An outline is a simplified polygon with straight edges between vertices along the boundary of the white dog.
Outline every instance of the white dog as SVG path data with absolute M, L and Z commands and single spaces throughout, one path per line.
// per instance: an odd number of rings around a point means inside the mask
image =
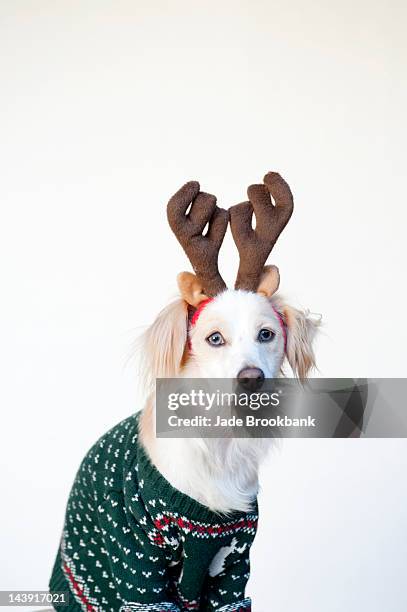
M 145 376 L 152 386 L 156 378 L 184 377 L 189 378 L 223 378 L 238 379 L 254 377 L 260 382 L 265 378 L 273 378 L 280 375 L 285 359 L 287 359 L 295 375 L 303 380 L 314 364 L 312 343 L 318 323 L 305 313 L 287 305 L 280 297 L 273 295 L 279 284 L 278 269 L 271 265 L 265 271 L 256 293 L 240 290 L 225 290 L 204 306 L 193 327 L 188 320 L 188 306 L 195 301 L 193 296 L 202 294 L 198 279 L 190 273 L 181 273 L 178 279 L 181 298 L 163 310 L 145 334 L 142 350 Z M 248 510 L 258 490 L 258 468 L 268 449 L 270 439 L 213 439 L 183 438 L 177 439 L 159 438 L 155 436 L 154 398 L 152 394 L 141 416 L 141 438 L 154 464 L 173 486 L 215 511 Z
M 54 603 L 55 609 L 67 612 L 140 612 L 185 611 L 250 612 L 252 602 L 244 593 L 249 574 L 249 551 L 257 528 L 258 467 L 269 446 L 269 439 L 168 439 L 155 436 L 155 379 L 169 377 L 237 379 L 251 390 L 260 389 L 265 379 L 279 376 L 287 358 L 295 376 L 304 380 L 314 363 L 312 343 L 317 323 L 305 313 L 289 306 L 276 293 L 280 282 L 277 267 L 264 265 L 270 251 L 290 217 L 293 206 L 291 192 L 279 174 L 269 173 L 261 184 L 248 189 L 249 201 L 231 208 L 230 213 L 218 208 L 214 197 L 200 191 L 198 182 L 187 183 L 168 203 L 168 217 L 171 226 L 191 260 L 195 273 L 182 272 L 178 278 L 180 297 L 161 312 L 142 338 L 143 380 L 149 397 L 143 410 L 118 424 L 97 442 L 83 460 L 69 498 L 63 535 L 50 583 L 51 592 L 70 590 L 72 601 L 67 608 Z M 218 253 L 230 218 L 233 236 L 241 255 L 235 290 L 227 290 L 217 268 Z M 251 225 L 253 211 L 256 216 L 256 230 Z

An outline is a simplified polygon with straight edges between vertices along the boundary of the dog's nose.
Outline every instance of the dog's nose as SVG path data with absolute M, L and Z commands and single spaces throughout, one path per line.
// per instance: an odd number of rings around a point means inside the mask
M 252 392 L 260 389 L 263 384 L 265 377 L 264 372 L 260 368 L 254 367 L 246 367 L 241 370 L 238 374 L 237 378 L 240 385 L 245 389 Z

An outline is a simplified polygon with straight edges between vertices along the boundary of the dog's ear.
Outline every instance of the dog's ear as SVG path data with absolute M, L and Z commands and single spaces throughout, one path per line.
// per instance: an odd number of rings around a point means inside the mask
M 187 341 L 188 307 L 184 300 L 178 299 L 164 308 L 143 335 L 140 344 L 142 356 L 142 374 L 148 385 L 155 385 L 155 378 L 171 378 L 179 375 L 182 364 Z
M 277 267 L 273 265 L 269 265 L 264 267 L 257 290 L 257 293 L 266 297 L 270 298 L 278 289 L 280 282 L 280 278 L 279 271 Z
M 280 314 L 286 327 L 287 335 L 287 339 L 286 354 L 288 361 L 295 376 L 303 381 L 308 375 L 310 370 L 315 367 L 315 357 L 313 349 L 313 343 L 317 330 L 321 323 L 321 317 L 312 317 L 309 312 L 299 310 L 282 302 L 281 299 L 275 298 L 272 301 L 273 305 Z
M 196 308 L 203 301 L 208 299 L 208 297 L 204 292 L 202 283 L 196 275 L 189 272 L 181 272 L 177 277 L 178 286 L 182 299 L 188 304 Z

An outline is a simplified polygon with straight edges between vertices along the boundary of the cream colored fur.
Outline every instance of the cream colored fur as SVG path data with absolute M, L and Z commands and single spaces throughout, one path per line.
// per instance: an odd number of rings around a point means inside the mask
M 269 447 L 269 439 L 176 439 L 156 438 L 154 430 L 154 385 L 156 377 L 186 377 L 190 378 L 209 377 L 235 378 L 243 367 L 260 367 L 268 378 L 279 376 L 286 357 L 296 377 L 304 379 L 315 364 L 312 342 L 319 322 L 314 320 L 306 313 L 289 306 L 282 298 L 272 295 L 279 284 L 275 269 L 265 270 L 261 294 L 228 290 L 219 295 L 205 307 L 190 334 L 191 351 L 187 343 L 188 315 L 188 299 L 196 306 L 205 296 L 200 290 L 193 275 L 179 275 L 180 292 L 183 297 L 166 307 L 147 331 L 142 340 L 143 377 L 149 397 L 141 418 L 141 438 L 152 461 L 167 480 L 176 488 L 215 511 L 225 513 L 235 510 L 248 510 L 258 491 L 258 468 Z M 273 342 L 263 345 L 256 342 L 256 333 L 265 325 L 276 333 Z M 226 341 L 224 346 L 214 348 L 207 343 L 206 338 L 215 331 L 221 332 Z M 279 318 L 270 304 L 281 314 L 287 328 L 287 349 L 284 353 L 284 336 Z

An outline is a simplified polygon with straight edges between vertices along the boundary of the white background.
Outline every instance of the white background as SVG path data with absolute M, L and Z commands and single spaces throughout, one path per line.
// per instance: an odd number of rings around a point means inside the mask
M 244 199 L 246 187 L 272 168 L 281 172 L 293 188 L 296 205 L 294 216 L 273 252 L 272 261 L 281 267 L 282 290 L 294 303 L 323 314 L 324 330 L 316 349 L 322 376 L 406 376 L 405 269 L 406 187 L 404 177 L 406 130 L 406 4 L 401 1 L 348 0 L 210 1 L 35 1 L 0 0 L 0 207 L 0 280 L 1 472 L 0 531 L 1 589 L 45 589 L 58 544 L 68 492 L 81 458 L 101 433 L 138 408 L 137 371 L 129 356 L 134 338 L 175 292 L 175 274 L 189 265 L 165 222 L 166 199 L 186 180 L 196 179 L 226 207 Z M 406 441 L 347 440 L 307 441 L 286 441 L 263 469 L 260 530 L 252 552 L 252 576 L 248 590 L 254 601 L 254 612 L 400 612 L 406 609 L 405 554 L 407 540 Z M 238 263 L 230 235 L 220 256 L 222 271 L 231 283 Z

